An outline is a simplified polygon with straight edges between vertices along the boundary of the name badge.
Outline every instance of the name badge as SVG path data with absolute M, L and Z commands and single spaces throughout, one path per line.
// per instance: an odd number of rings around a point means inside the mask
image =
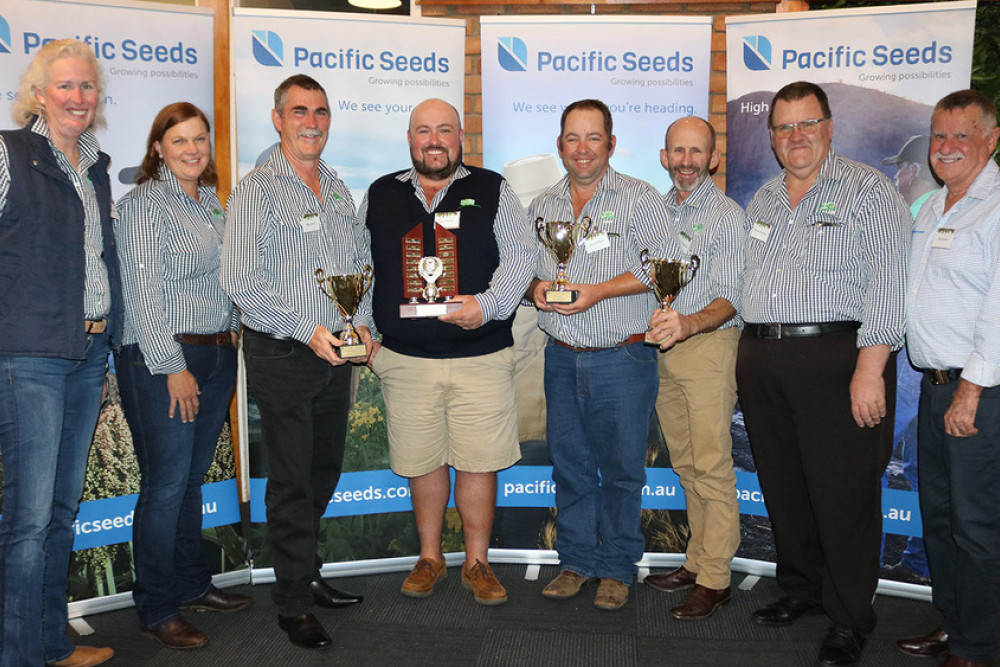
M 692 241 L 691 237 L 684 232 L 679 230 L 678 235 L 679 244 L 683 253 L 686 255 L 690 253 Z
M 609 238 L 607 232 L 601 231 L 584 238 L 584 246 L 587 253 L 592 253 L 608 247 L 610 246 Z
M 303 215 L 299 222 L 301 229 L 304 233 L 320 231 L 321 226 L 319 216 L 315 213 L 308 213 Z
M 955 233 L 955 229 L 941 228 L 936 231 L 932 240 L 931 247 L 933 248 L 948 249 L 951 247 Z
M 435 214 L 435 223 L 447 230 L 458 229 L 460 225 L 460 214 L 459 210 L 454 212 L 440 212 Z
M 771 224 L 758 220 L 753 225 L 750 232 L 750 237 L 762 242 L 766 242 L 771 232 Z

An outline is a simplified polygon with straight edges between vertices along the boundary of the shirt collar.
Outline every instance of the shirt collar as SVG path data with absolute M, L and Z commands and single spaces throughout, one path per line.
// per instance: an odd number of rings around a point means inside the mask
M 89 166 L 97 162 L 99 155 L 100 147 L 95 135 L 88 129 L 82 134 L 78 140 L 78 145 L 81 155 L 81 163 Z M 30 126 L 30 131 L 47 139 L 53 151 L 58 150 L 52 140 L 51 131 L 43 116 L 39 113 L 34 119 Z
M 696 209 L 701 208 L 705 203 L 711 191 L 716 187 L 713 179 L 710 174 L 702 183 L 684 199 L 684 201 L 678 204 L 676 196 L 677 192 L 676 187 L 672 186 L 665 196 L 666 204 L 672 209 L 677 209 L 686 206 Z
M 292 166 L 290 162 L 284 154 L 279 143 L 273 150 L 265 163 L 277 176 L 295 180 L 301 182 L 301 178 Z M 321 181 L 331 177 L 336 177 L 336 171 L 330 167 L 321 159 L 318 167 Z
M 401 172 L 395 178 L 401 182 L 410 181 L 415 190 L 421 188 L 419 180 L 419 174 L 415 168 L 411 168 L 410 170 Z M 447 184 L 442 190 L 446 190 L 455 180 L 469 176 L 471 172 L 465 167 L 464 163 L 460 163 L 455 172 L 451 176 Z

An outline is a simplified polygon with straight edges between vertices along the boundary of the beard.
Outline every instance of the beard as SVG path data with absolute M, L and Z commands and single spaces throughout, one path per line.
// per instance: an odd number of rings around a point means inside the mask
M 463 154 L 462 149 L 460 146 L 455 160 L 451 160 L 449 156 L 444 165 L 438 168 L 432 168 L 428 167 L 426 161 L 421 157 L 411 154 L 411 159 L 413 166 L 417 173 L 433 180 L 445 180 L 451 177 L 457 170 L 462 160 Z M 447 151 L 444 146 L 427 146 L 426 149 L 439 149 Z

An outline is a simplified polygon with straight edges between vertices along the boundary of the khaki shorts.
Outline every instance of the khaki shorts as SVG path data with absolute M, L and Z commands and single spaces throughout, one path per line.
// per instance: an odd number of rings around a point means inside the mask
M 425 475 L 447 464 L 459 471 L 476 473 L 493 472 L 509 467 L 520 459 L 514 388 L 514 356 L 512 348 L 476 357 L 442 359 L 429 359 L 399 354 L 382 346 L 374 359 L 373 370 L 380 380 L 385 402 L 391 468 L 398 476 L 413 477 Z

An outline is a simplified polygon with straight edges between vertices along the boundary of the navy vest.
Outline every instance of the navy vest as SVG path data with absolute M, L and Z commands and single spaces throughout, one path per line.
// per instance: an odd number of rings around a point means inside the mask
M 457 242 L 459 294 L 473 295 L 486 290 L 500 260 L 494 228 L 502 177 L 494 172 L 467 165 L 470 175 L 452 182 L 435 212 L 427 213 L 415 194 L 411 180 L 398 181 L 399 172 L 382 177 L 369 186 L 366 224 L 370 232 L 374 267 L 373 308 L 375 323 L 382 336 L 382 344 L 398 353 L 425 358 L 452 358 L 478 356 L 495 352 L 513 345 L 511 331 L 512 319 L 488 322 L 476 330 L 467 331 L 455 325 L 443 323 L 434 318 L 407 320 L 399 319 L 399 305 L 406 302 L 403 291 L 402 237 L 420 222 L 424 229 L 424 255 L 434 255 L 433 234 L 435 213 L 460 211 L 459 228 L 453 229 Z M 475 203 L 461 205 L 467 199 Z
M 26 129 L 2 132 L 9 159 L 10 187 L 5 208 L 0 213 L 0 355 L 53 357 L 85 359 L 84 305 L 85 267 L 83 206 L 73 184 L 60 168 L 46 138 Z M 103 241 L 103 257 L 110 283 L 111 310 L 108 315 L 110 338 L 115 345 L 120 337 L 122 320 L 122 293 L 111 211 L 111 191 L 108 170 L 110 157 L 101 152 L 98 160 L 88 171 L 100 206 Z

